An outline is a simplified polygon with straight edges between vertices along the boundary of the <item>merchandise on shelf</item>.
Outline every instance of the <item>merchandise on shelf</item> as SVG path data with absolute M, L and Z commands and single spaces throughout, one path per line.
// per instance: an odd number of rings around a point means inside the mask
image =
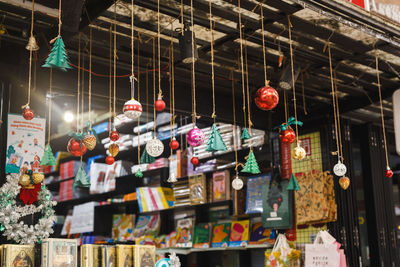
M 159 214 L 156 214 L 152 215 L 139 215 L 136 223 L 135 228 L 133 231 L 134 238 L 136 238 L 147 235 L 153 236 L 157 236 L 159 232 L 160 226 L 161 223 Z
M 253 176 L 248 178 L 247 181 L 247 191 L 246 210 L 246 214 L 259 213 L 261 213 L 263 210 L 262 188 L 264 184 L 269 184 L 271 178 L 271 174 L 260 174 L 262 175 Z
M 116 262 L 117 262 L 116 266 L 134 266 L 134 245 L 116 245 Z
M 216 223 L 213 228 L 211 243 L 211 247 L 227 247 L 229 243 L 230 237 L 231 227 L 231 223 L 229 222 L 225 222 L 227 223 Z
M 242 148 L 246 148 L 251 146 L 254 147 L 262 146 L 265 142 L 265 131 L 251 128 L 251 137 L 248 139 L 244 139 L 242 144 Z
M 144 145 L 145 144 L 149 141 L 153 139 L 153 132 L 146 132 L 148 133 L 140 134 L 140 138 L 139 136 L 133 136 L 132 139 L 132 145 L 133 147 L 137 147 L 138 145 Z M 140 144 L 139 144 L 139 140 L 140 142 Z
M 22 264 L 26 263 L 26 266 L 34 266 L 34 258 L 35 252 L 34 245 L 17 245 L 5 244 L 0 246 L 0 253 L 1 251 L 0 260 L 1 266 L 6 267 L 23 266 Z
M 134 250 L 134 265 L 131 266 L 140 267 L 151 267 L 155 266 L 156 260 L 156 253 L 155 246 L 141 245 L 135 245 Z
M 70 161 L 63 163 L 60 164 L 60 178 L 61 180 L 71 178 L 75 176 L 78 170 L 82 165 L 84 169 L 86 168 L 86 164 L 87 163 L 74 160 L 75 161 Z
M 275 240 L 270 238 L 271 236 L 271 229 L 270 229 L 263 227 L 262 222 L 255 222 L 252 227 L 249 244 L 253 245 L 254 244 L 269 244 L 274 243 Z
M 112 229 L 112 238 L 119 241 L 133 241 L 133 231 L 136 217 L 135 214 L 114 214 L 113 216 Z
M 77 250 L 78 244 L 76 240 L 72 239 L 55 239 L 51 238 L 43 240 L 42 245 L 42 262 L 41 266 L 46 267 L 68 266 L 69 265 L 77 266 L 77 260 L 78 254 Z
M 171 188 L 161 187 L 140 187 L 136 189 L 137 197 L 138 201 L 139 209 L 142 212 L 154 211 L 167 209 L 173 207 L 175 199 Z
M 171 155 L 169 163 L 169 175 L 175 175 L 176 178 L 185 177 L 187 174 L 187 157 L 183 156 L 183 154 L 181 150 L 176 150 L 176 153 L 172 155 Z
M 80 261 L 81 267 L 94 267 L 103 266 L 104 263 L 103 258 L 103 246 L 101 245 L 87 244 L 81 246 L 80 251 Z
M 174 206 L 175 207 L 190 205 L 190 197 L 189 180 L 187 179 L 183 179 L 185 180 L 179 180 L 173 184 L 173 192 L 175 197 L 175 201 Z
M 250 224 L 249 220 L 244 220 L 240 221 L 233 221 L 231 225 L 231 228 L 229 242 L 229 247 L 247 246 L 248 245 L 249 237 L 249 224 Z
M 194 234 L 193 247 L 196 248 L 209 248 L 210 246 L 210 241 L 212 225 L 209 223 L 198 223 L 200 224 L 196 224 L 194 228 Z
M 210 222 L 216 222 L 222 220 L 229 219 L 230 215 L 230 209 L 228 205 L 224 205 L 224 206 L 213 207 L 209 209 L 209 218 Z
M 176 243 L 176 247 L 192 247 L 193 245 L 193 219 L 191 218 L 187 218 L 183 219 L 177 220 L 177 225 L 176 229 L 177 229 Z
M 197 174 L 199 175 L 195 175 L 189 176 L 190 199 L 190 203 L 193 205 L 197 204 L 206 203 L 207 201 L 206 182 L 206 178 L 204 174 Z
M 230 199 L 230 172 L 226 170 L 224 171 L 215 172 L 213 173 L 212 184 L 212 198 L 213 202 L 217 201 L 221 201 Z

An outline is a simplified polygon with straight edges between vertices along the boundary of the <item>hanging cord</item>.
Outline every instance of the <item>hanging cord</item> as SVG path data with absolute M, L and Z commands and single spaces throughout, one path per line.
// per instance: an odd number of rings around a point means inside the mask
M 81 86 L 80 77 L 81 72 L 79 68 L 78 70 L 78 74 L 77 89 L 77 103 L 76 122 L 76 132 L 80 132 L 80 125 L 79 127 L 80 119 L 80 84 Z M 81 35 L 82 34 L 78 33 L 78 65 L 80 68 L 81 64 Z
M 162 98 L 161 79 L 161 56 L 160 37 L 160 0 L 158 0 L 157 3 L 157 12 L 158 24 L 157 39 L 158 45 L 157 43 L 158 51 L 158 99 L 160 99 Z
M 210 17 L 209 21 L 210 23 L 210 34 L 211 44 L 210 42 L 211 48 L 211 60 L 212 80 L 212 94 L 213 112 L 211 116 L 213 119 L 215 124 L 216 119 L 215 100 L 215 82 L 214 63 L 214 36 L 213 29 L 214 25 L 212 17 L 212 0 L 209 0 L 209 9 Z
M 292 25 L 290 20 L 290 16 L 289 15 L 287 16 L 288 20 L 288 24 L 289 40 L 290 50 L 291 66 L 292 82 L 293 96 L 293 100 L 295 119 L 296 124 L 295 122 L 296 138 L 297 144 L 299 147 L 298 134 L 297 115 L 297 105 L 296 100 L 295 83 L 294 66 L 293 55 L 292 38 L 291 31 Z
M 377 82 L 379 95 L 380 105 L 381 117 L 382 125 L 382 129 L 384 140 L 384 145 L 386 161 L 386 166 L 388 170 L 390 169 L 389 164 L 388 154 L 387 145 L 386 133 L 384 121 L 383 104 L 381 91 L 381 87 L 379 69 L 379 65 L 378 52 L 376 48 L 375 49 L 375 58 L 376 66 Z
M 90 28 L 89 37 L 89 68 L 90 72 L 89 73 L 88 98 L 88 113 L 89 127 L 89 131 L 93 130 L 92 129 L 91 110 L 91 102 L 92 84 L 92 44 L 92 28 Z
M 61 18 L 62 6 L 62 0 L 59 0 L 59 12 L 58 16 L 59 14 L 58 19 L 59 23 L 58 28 L 58 36 L 61 36 L 61 30 L 62 22 Z
M 170 55 L 171 61 L 170 65 L 171 71 L 171 76 L 172 94 L 170 98 L 172 98 L 172 125 L 173 127 L 172 134 L 175 138 L 175 127 L 174 129 L 175 123 L 175 101 L 174 97 L 175 93 L 174 70 L 174 46 L 172 33 L 173 31 L 173 26 L 171 23 L 171 42 Z
M 286 90 L 283 90 L 284 94 L 284 105 L 285 117 L 285 121 L 287 125 L 288 122 L 288 114 L 287 99 L 287 94 Z
M 264 21 L 263 8 L 262 3 L 260 3 L 261 22 L 262 30 L 262 42 L 263 54 L 264 68 L 265 86 L 268 86 L 269 82 L 267 78 L 267 74 L 266 57 L 265 39 L 264 25 Z
M 303 72 L 301 73 L 301 77 L 302 93 L 302 98 L 303 106 L 304 114 L 307 115 L 308 115 L 306 105 L 305 92 L 304 83 Z
M 181 34 L 183 37 L 184 33 L 184 7 L 183 0 L 181 0 L 180 10 L 181 22 Z M 171 25 L 172 27 L 172 24 Z
M 146 123 L 150 122 L 149 121 L 149 89 L 149 72 L 146 72 L 145 80 L 145 84 L 146 96 L 145 95 L 146 101 Z M 148 69 L 152 66 L 151 65 L 150 60 L 145 68 Z M 147 126 L 146 128 L 146 133 L 147 131 Z
M 50 135 L 51 131 L 51 118 L 52 100 L 52 96 L 53 98 L 52 91 L 52 68 L 50 68 L 49 88 L 49 96 L 50 94 L 49 100 L 49 104 L 48 121 L 48 139 L 47 144 L 50 145 L 50 141 L 51 139 Z
M 115 131 L 116 112 L 116 60 L 117 56 L 116 41 L 116 24 L 117 26 L 116 17 L 116 1 L 114 1 L 114 23 L 113 48 L 113 72 L 114 76 L 113 81 L 113 128 Z
M 169 100 L 170 104 L 169 107 L 169 111 L 171 115 L 170 126 L 170 141 L 171 143 L 174 137 L 173 131 L 174 133 L 173 126 L 174 124 L 173 119 L 174 121 L 173 116 L 172 97 L 172 72 L 171 63 L 172 57 L 171 50 L 173 46 L 172 36 L 171 38 L 171 42 L 169 48 L 169 90 L 169 96 L 170 94 Z M 170 155 L 169 160 L 171 161 L 172 159 L 173 151 L 171 147 L 170 148 Z
M 135 78 L 136 80 L 134 73 L 134 0 L 132 0 L 131 3 L 131 51 L 132 49 L 131 56 L 131 74 L 130 78 L 131 90 L 131 99 L 134 99 L 135 89 Z M 138 69 L 138 73 L 140 70 L 141 69 Z
M 154 121 L 153 126 L 153 133 L 155 136 L 156 128 L 156 111 L 155 107 L 156 97 L 156 83 L 155 72 L 153 72 L 153 117 Z M 156 67 L 156 61 L 155 54 L 156 56 L 155 47 L 155 40 L 153 37 L 153 60 L 152 65 L 153 63 L 153 69 L 157 68 Z
M 112 43 L 112 26 L 110 26 L 109 31 L 109 114 L 110 112 L 109 121 L 109 131 L 111 134 L 112 127 L 111 129 L 112 117 L 112 77 L 112 48 L 113 50 Z
M 140 144 L 140 132 L 141 134 L 140 127 L 140 119 L 141 117 L 139 115 L 138 120 L 138 163 L 140 166 L 141 162 L 140 157 L 141 153 Z M 137 67 L 138 73 L 140 70 L 140 35 L 139 37 L 137 47 L 138 51 L 137 58 Z M 137 100 L 140 104 L 140 75 L 138 75 L 138 88 L 137 92 L 138 100 Z M 134 50 L 132 50 L 132 53 L 134 53 Z M 133 10 L 133 7 L 132 8 Z
M 230 74 L 231 80 L 232 96 L 232 100 L 233 118 L 233 124 L 234 128 L 233 132 L 234 144 L 235 162 L 235 169 L 237 172 L 238 168 L 238 159 L 237 146 L 236 141 L 237 143 L 237 138 L 236 134 L 237 132 L 236 123 L 236 119 L 235 92 L 235 88 L 234 75 L 233 70 L 231 70 Z
M 238 9 L 239 23 L 240 43 L 240 65 L 242 80 L 242 90 L 243 104 L 242 108 L 243 110 L 244 120 L 244 124 L 245 128 L 247 128 L 246 123 L 247 119 L 246 112 L 246 105 L 245 86 L 245 81 L 244 68 L 243 49 L 243 40 L 242 31 L 241 12 L 241 5 L 240 0 L 238 0 Z
M 194 27 L 193 8 L 193 0 L 191 0 L 191 25 L 192 31 L 191 31 L 192 51 L 192 121 L 193 125 L 196 125 L 197 114 L 196 111 L 196 93 L 195 74 L 195 58 L 194 54 L 195 52 L 194 35 Z
M 249 83 L 248 63 L 247 56 L 247 41 L 245 38 L 245 62 L 246 80 L 246 85 L 247 103 L 247 107 L 248 113 L 247 111 L 248 117 L 248 122 L 249 132 L 251 136 L 252 134 L 252 128 L 253 124 L 251 120 L 250 100 Z M 250 147 L 252 142 L 250 139 Z
M 338 94 L 336 72 L 336 70 L 334 70 L 333 73 L 334 77 L 335 93 L 335 97 L 336 113 L 338 128 L 338 137 L 341 160 L 343 163 L 344 161 L 342 150 L 342 145 L 341 130 L 340 113 L 339 109 Z
M 85 85 L 85 73 L 86 72 L 82 71 L 81 76 L 81 115 L 80 120 L 81 118 L 80 128 L 82 131 L 83 133 L 84 117 L 84 103 Z M 85 54 L 83 51 L 82 58 L 82 66 L 84 69 L 85 65 Z
M 28 84 L 28 100 L 26 105 L 22 106 L 23 109 L 29 106 L 31 97 L 31 92 L 32 74 L 32 60 L 33 52 L 30 48 L 29 57 L 29 65 Z M 31 20 L 31 25 L 30 36 L 33 37 L 34 21 L 34 0 L 32 0 Z

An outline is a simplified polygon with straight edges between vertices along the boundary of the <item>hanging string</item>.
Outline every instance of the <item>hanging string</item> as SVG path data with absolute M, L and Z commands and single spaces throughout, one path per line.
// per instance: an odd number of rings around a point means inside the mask
M 77 101 L 76 124 L 76 132 L 79 132 L 80 130 L 79 124 L 80 122 L 80 84 L 81 86 L 80 80 L 80 76 L 81 72 L 82 71 L 78 70 L 78 74 L 77 89 Z M 78 34 L 78 65 L 80 68 L 81 64 L 81 36 L 79 32 Z
M 91 74 L 92 66 L 92 28 L 90 28 L 89 37 L 89 68 L 90 72 L 89 73 L 88 98 L 88 113 L 89 127 L 89 131 L 93 130 L 92 129 L 91 110 L 91 102 L 92 84 L 92 72 Z
M 62 0 L 59 0 L 59 7 L 58 22 L 59 22 L 58 25 L 58 36 L 61 36 L 61 28 L 62 24 L 61 17 L 62 4 Z
M 138 164 L 140 164 L 141 163 L 140 158 L 141 153 L 140 144 L 140 136 L 141 132 L 140 125 L 140 115 L 138 118 L 138 155 Z M 137 70 L 140 71 L 140 35 L 139 37 L 137 47 L 138 51 L 137 56 Z M 138 100 L 137 100 L 140 104 L 140 75 L 138 75 L 138 94 L 137 92 Z M 134 53 L 134 51 L 132 48 L 132 53 Z M 133 10 L 133 7 L 132 8 Z
M 210 42 L 211 48 L 211 60 L 212 80 L 212 98 L 213 108 L 213 112 L 211 116 L 214 120 L 214 124 L 216 119 L 215 100 L 215 82 L 214 63 L 214 37 L 213 30 L 214 24 L 213 26 L 212 11 L 212 0 L 209 0 L 209 6 L 210 20 L 209 18 L 210 26 L 210 34 L 211 44 Z
M 51 137 L 50 138 L 51 128 L 51 118 L 52 100 L 52 96 L 53 98 L 52 91 L 52 68 L 50 68 L 49 88 L 49 95 L 50 95 L 49 99 L 49 103 L 48 120 L 48 139 L 47 144 L 50 145 L 50 141 Z
M 235 94 L 235 88 L 234 75 L 233 70 L 231 70 L 230 74 L 231 80 L 232 96 L 232 100 L 233 118 L 233 124 L 234 128 L 233 132 L 234 144 L 235 162 L 235 168 L 236 172 L 238 168 L 238 159 L 237 146 L 236 141 L 237 143 L 237 138 L 236 133 L 237 135 L 236 121 Z
M 184 7 L 183 0 L 181 0 L 180 12 L 181 20 L 181 34 L 183 37 L 184 33 L 184 15 L 183 17 L 184 13 Z M 172 27 L 172 24 L 171 25 Z
M 84 118 L 84 103 L 85 85 L 85 73 L 86 72 L 82 71 L 81 77 L 81 115 L 80 120 L 81 118 L 80 126 L 80 128 L 83 132 Z M 85 66 L 85 54 L 83 51 L 82 59 L 82 63 L 83 69 Z
M 288 17 L 288 22 L 289 42 L 290 48 L 291 68 L 292 82 L 293 96 L 293 100 L 295 119 L 296 124 L 295 122 L 296 137 L 297 145 L 299 145 L 298 136 L 297 114 L 297 105 L 296 100 L 295 83 L 294 66 L 293 55 L 292 38 L 291 31 L 292 25 L 290 20 L 290 16 L 288 14 L 287 19 Z
M 31 97 L 31 92 L 32 74 L 32 58 L 33 52 L 31 48 L 29 51 L 29 65 L 28 84 L 28 100 L 26 105 L 22 106 L 22 108 L 29 106 Z M 34 21 L 34 0 L 32 0 L 31 20 L 31 25 L 30 36 L 33 37 Z
M 238 8 L 239 24 L 240 44 L 240 59 L 241 65 L 240 70 L 241 68 L 242 84 L 242 90 L 243 104 L 242 108 L 243 110 L 244 120 L 244 124 L 245 128 L 247 128 L 246 123 L 247 118 L 246 113 L 246 105 L 245 86 L 244 66 L 243 51 L 243 40 L 242 31 L 241 12 L 241 5 L 240 0 L 238 0 Z
M 170 126 L 170 141 L 171 143 L 174 137 L 173 131 L 174 132 L 173 128 L 174 124 L 173 120 L 174 120 L 173 115 L 172 96 L 172 70 L 171 66 L 172 56 L 171 52 L 173 45 L 173 41 L 171 36 L 171 42 L 169 48 L 169 64 L 170 68 L 169 73 L 169 96 L 170 94 L 169 100 L 170 104 L 169 106 L 169 110 L 171 115 Z M 173 151 L 171 146 L 170 149 L 170 155 L 169 160 L 171 161 L 172 159 Z
M 192 31 L 191 31 L 192 51 L 192 103 L 192 121 L 193 125 L 196 125 L 197 114 L 196 111 L 196 93 L 195 74 L 195 58 L 194 54 L 195 52 L 194 33 L 194 27 L 193 8 L 193 0 L 191 0 L 191 25 Z
M 262 42 L 263 54 L 264 68 L 265 86 L 268 86 L 267 74 L 266 57 L 265 39 L 264 25 L 264 21 L 263 8 L 262 3 L 260 3 L 261 22 L 262 30 Z
M 304 81 L 303 76 L 303 72 L 301 73 L 301 77 L 302 93 L 302 98 L 303 106 L 304 114 L 307 115 L 308 115 L 306 105 L 305 94 Z
M 172 121 L 174 127 L 175 125 L 175 97 L 174 99 L 175 94 L 175 90 L 174 73 L 174 49 L 172 35 L 171 37 L 171 72 L 172 80 L 171 78 L 172 86 L 172 107 Z M 175 128 L 173 128 L 173 136 L 175 136 Z M 171 27 L 172 29 L 172 24 Z
M 114 46 L 113 53 L 113 71 L 114 75 L 113 82 L 113 128 L 115 131 L 116 113 L 116 70 L 116 60 L 117 56 L 116 43 L 116 24 L 117 26 L 116 17 L 116 1 L 114 1 L 114 25 L 113 48 Z
M 245 38 L 245 59 L 246 83 L 247 102 L 247 107 L 248 113 L 247 111 L 248 117 L 248 122 L 249 132 L 251 136 L 252 134 L 252 124 L 253 126 L 251 119 L 250 101 L 249 84 L 249 76 L 248 69 L 247 50 L 247 41 Z M 252 142 L 250 139 L 250 147 Z
M 156 97 L 156 83 L 155 72 L 153 72 L 153 117 L 154 121 L 153 126 L 153 131 L 155 135 L 156 129 L 156 111 L 155 107 Z M 155 48 L 155 40 L 153 37 L 153 60 L 152 65 L 153 63 L 153 69 L 155 69 L 156 62 L 155 53 L 156 55 Z
M 113 50 L 112 43 L 112 26 L 110 26 L 109 31 L 109 114 L 110 112 L 109 121 L 109 131 L 111 134 L 112 112 L 112 72 L 112 48 Z
M 149 121 L 149 90 L 149 74 L 150 73 L 146 72 L 146 79 L 145 84 L 146 96 L 146 123 L 150 122 Z M 151 65 L 150 60 L 145 68 L 149 68 Z M 147 126 L 146 128 L 146 133 L 147 131 Z
M 341 131 L 340 114 L 339 109 L 338 94 L 337 83 L 336 74 L 336 70 L 334 70 L 333 73 L 334 77 L 335 93 L 335 98 L 336 112 L 338 128 L 339 145 L 341 160 L 343 163 L 344 161 L 342 150 L 342 146 Z
M 288 114 L 287 99 L 287 94 L 286 90 L 283 90 L 284 94 L 284 105 L 285 117 L 285 121 L 287 125 L 288 122 Z
M 131 51 L 132 49 L 131 58 L 131 74 L 130 78 L 131 88 L 131 99 L 134 99 L 135 89 L 135 84 L 134 65 L 134 0 L 132 0 L 131 3 Z M 138 70 L 139 72 L 139 69 Z
M 161 56 L 160 37 L 160 22 L 161 24 L 160 17 L 160 0 L 158 0 L 157 3 L 157 12 L 158 24 L 157 39 L 158 45 L 157 43 L 158 51 L 158 99 L 162 98 L 161 81 Z
M 383 104 L 381 91 L 381 87 L 379 69 L 379 65 L 378 52 L 376 48 L 375 50 L 375 54 L 376 70 L 377 80 L 379 96 L 380 104 L 381 117 L 382 125 L 382 129 L 384 140 L 384 145 L 386 161 L 386 166 L 388 170 L 390 169 L 389 164 L 388 154 L 387 145 L 386 133 L 385 126 L 383 108 Z

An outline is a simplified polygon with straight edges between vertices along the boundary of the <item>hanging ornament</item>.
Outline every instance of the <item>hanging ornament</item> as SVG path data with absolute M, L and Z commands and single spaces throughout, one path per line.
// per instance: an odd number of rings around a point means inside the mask
M 387 170 L 385 172 L 385 176 L 388 178 L 392 178 L 393 174 L 393 171 L 389 168 L 391 167 L 387 167 Z
M 19 178 L 19 184 L 24 188 L 29 189 L 33 189 L 33 186 L 31 184 L 31 179 L 29 175 L 25 173 L 26 174 L 22 174 Z
M 347 190 L 348 186 L 349 188 L 350 183 L 350 179 L 348 177 L 344 176 L 339 179 L 339 183 L 342 188 L 342 189 Z
M 245 129 L 244 127 L 241 137 L 242 140 L 250 139 L 251 137 L 246 127 Z
M 167 182 L 172 183 L 178 182 L 177 181 L 176 174 L 173 172 L 171 172 L 168 179 L 167 178 Z
M 109 137 L 111 141 L 116 142 L 119 138 L 119 134 L 114 127 L 113 131 L 110 132 Z
M 159 97 L 155 103 L 155 109 L 159 112 L 163 111 L 165 109 L 166 105 L 166 104 L 163 99 Z
M 174 136 L 173 138 L 169 144 L 170 148 L 173 150 L 177 150 L 179 147 L 179 143 Z
M 294 142 L 296 138 L 296 136 L 295 132 L 289 125 L 286 130 L 280 132 L 280 138 L 281 142 L 288 144 L 290 144 Z
M 112 143 L 111 145 L 110 143 L 109 149 L 108 149 L 112 157 L 116 157 L 119 152 L 119 148 L 118 144 L 114 143 Z
M 76 187 L 90 187 L 90 182 L 87 175 L 85 170 L 84 170 L 82 165 L 81 165 L 77 172 L 75 177 L 74 179 L 73 186 Z
M 347 171 L 347 167 L 339 160 L 338 159 L 338 163 L 334 165 L 333 171 L 336 176 L 340 177 L 345 175 Z
M 85 154 L 87 150 L 85 145 L 84 145 L 83 141 L 77 140 L 75 138 L 71 138 L 68 143 L 67 148 L 68 152 L 69 152 L 74 156 L 81 156 Z
M 216 125 L 215 122 L 212 126 L 210 135 L 208 140 L 207 145 L 206 151 L 210 152 L 221 151 L 226 151 L 227 149 L 227 148 Z
M 32 180 L 34 184 L 38 184 L 42 183 L 42 182 L 44 179 L 44 174 L 40 173 L 32 173 Z
M 132 99 L 126 102 L 125 103 L 123 107 L 123 112 L 125 115 L 127 117 L 131 119 L 135 119 L 140 117 L 142 113 L 142 106 L 138 101 L 133 98 Z
M 32 109 L 31 110 L 29 106 L 25 106 L 27 107 L 24 107 L 23 112 L 23 114 L 22 114 L 24 118 L 24 119 L 28 120 L 32 120 L 34 117 L 34 111 Z
M 292 175 L 289 182 L 287 189 L 290 190 L 295 191 L 299 191 L 301 189 L 300 186 L 297 181 L 293 173 Z
M 50 144 L 47 144 L 45 148 L 44 153 L 40 162 L 40 165 L 45 166 L 56 166 L 56 164 L 57 164 L 52 151 Z
M 292 155 L 293 159 L 298 160 L 302 160 L 306 157 L 306 153 L 305 149 L 298 144 L 294 149 L 293 148 Z
M 244 184 L 242 179 L 240 179 L 237 173 L 234 179 L 233 178 L 232 185 L 233 189 L 237 190 L 237 191 L 242 189 Z
M 138 169 L 135 173 L 135 175 L 134 173 L 135 177 L 142 178 L 144 176 L 143 173 L 139 167 Z
M 187 141 L 189 144 L 190 145 L 194 147 L 200 146 L 204 142 L 205 138 L 203 131 L 196 126 L 188 132 L 186 136 Z
M 198 158 L 194 156 L 194 157 L 191 158 L 191 163 L 192 165 L 197 166 L 199 163 L 199 159 Z
M 255 102 L 258 108 L 266 111 L 271 110 L 276 107 L 279 101 L 279 95 L 277 91 L 273 88 L 268 85 L 260 88 L 257 91 L 255 99 Z
M 254 154 L 252 150 L 251 149 L 247 157 L 247 159 L 245 165 L 241 171 L 242 172 L 246 173 L 257 174 L 261 173 L 259 169 L 259 167 Z
M 153 138 L 153 139 L 147 142 L 145 149 L 149 155 L 153 157 L 157 157 L 161 155 L 162 154 L 164 150 L 164 146 L 162 142 L 158 139 L 157 138 Z
M 72 69 L 72 67 L 70 66 L 68 57 L 65 49 L 65 45 L 61 36 L 57 36 L 55 42 L 53 39 L 50 43 L 54 42 L 53 48 L 52 49 L 46 60 L 44 65 L 41 66 L 43 67 L 52 68 L 56 68 L 60 69 L 64 71 L 67 71 L 67 69 Z
M 39 47 L 35 38 L 32 34 L 29 38 L 28 43 L 25 48 L 27 49 L 25 50 L 31 51 L 35 51 L 39 50 Z
M 105 160 L 106 164 L 110 165 L 114 164 L 115 160 L 114 157 L 109 155 L 110 156 L 107 156 Z
M 148 154 L 145 148 L 141 156 L 140 161 L 141 163 L 145 164 L 149 164 L 155 162 L 155 158 Z
M 86 134 L 83 140 L 83 142 L 88 150 L 92 151 L 95 147 L 97 142 L 97 139 L 95 135 L 88 133 L 90 134 Z

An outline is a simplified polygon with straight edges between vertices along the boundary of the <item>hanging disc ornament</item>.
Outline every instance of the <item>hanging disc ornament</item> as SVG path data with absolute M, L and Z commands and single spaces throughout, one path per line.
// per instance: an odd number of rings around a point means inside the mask
M 68 152 L 69 152 L 74 156 L 81 156 L 85 154 L 87 150 L 86 146 L 85 145 L 82 141 L 78 141 L 73 138 L 71 138 L 68 143 L 67 148 Z
M 334 168 L 333 166 L 333 171 L 336 176 L 340 177 L 345 175 L 347 171 L 347 167 L 339 160 L 337 164 L 335 164 Z
M 114 127 L 113 131 L 110 132 L 109 136 L 110 140 L 114 142 L 118 140 L 119 138 L 119 134 Z
M 159 97 L 157 101 L 156 99 L 155 105 L 155 109 L 160 112 L 164 110 L 166 106 L 166 104 L 163 100 L 163 99 Z
M 273 88 L 269 86 L 263 86 L 257 90 L 256 96 L 255 98 L 255 102 L 258 108 L 266 111 L 271 110 L 276 107 L 279 101 L 279 95 L 277 91 Z
M 172 150 L 175 150 L 179 148 L 179 143 L 175 138 L 175 136 L 171 141 L 169 145 Z
M 350 179 L 348 177 L 344 176 L 339 179 L 339 183 L 342 188 L 342 189 L 347 190 L 348 186 L 349 188 L 350 183 Z
M 147 153 L 151 156 L 153 157 L 157 157 L 161 155 L 162 154 L 164 150 L 164 146 L 162 142 L 158 139 L 156 138 L 151 139 L 153 140 L 148 141 L 145 148 Z
M 306 156 L 306 152 L 304 148 L 299 145 L 295 147 L 292 152 L 292 157 L 296 160 L 303 160 Z
M 389 168 L 391 167 L 387 167 L 387 170 L 385 172 L 385 176 L 388 178 L 392 178 L 393 176 L 393 171 Z
M 191 160 L 192 165 L 197 166 L 199 163 L 199 159 L 196 157 L 192 157 Z
M 92 134 L 88 134 L 84 136 L 83 142 L 88 150 L 92 151 L 95 148 L 97 141 L 96 137 Z
M 34 117 L 34 111 L 32 109 L 31 110 L 29 106 L 26 106 L 23 110 L 23 114 L 22 114 L 25 119 L 28 120 L 32 120 Z
M 294 130 L 289 126 L 287 126 L 287 129 L 283 131 L 280 132 L 280 138 L 281 142 L 285 143 L 286 144 L 290 144 L 294 142 L 296 138 L 296 135 Z
M 186 136 L 187 140 L 188 144 L 194 147 L 200 146 L 204 142 L 205 138 L 203 131 L 196 127 L 195 127 L 189 131 Z
M 111 165 L 115 162 L 115 160 L 113 156 L 107 156 L 105 160 L 106 164 Z
M 233 189 L 237 190 L 241 190 L 242 189 L 244 184 L 242 179 L 240 179 L 238 175 L 236 175 L 232 182 L 232 185 Z
M 142 113 L 142 107 L 141 103 L 136 100 L 133 97 L 132 99 L 126 102 L 125 103 L 123 107 L 123 112 L 125 115 L 127 117 L 131 119 L 135 119 L 140 117 Z
M 117 155 L 119 152 L 119 148 L 118 144 L 114 143 L 112 143 L 111 145 L 110 143 L 109 149 L 108 149 L 112 157 L 118 156 Z

